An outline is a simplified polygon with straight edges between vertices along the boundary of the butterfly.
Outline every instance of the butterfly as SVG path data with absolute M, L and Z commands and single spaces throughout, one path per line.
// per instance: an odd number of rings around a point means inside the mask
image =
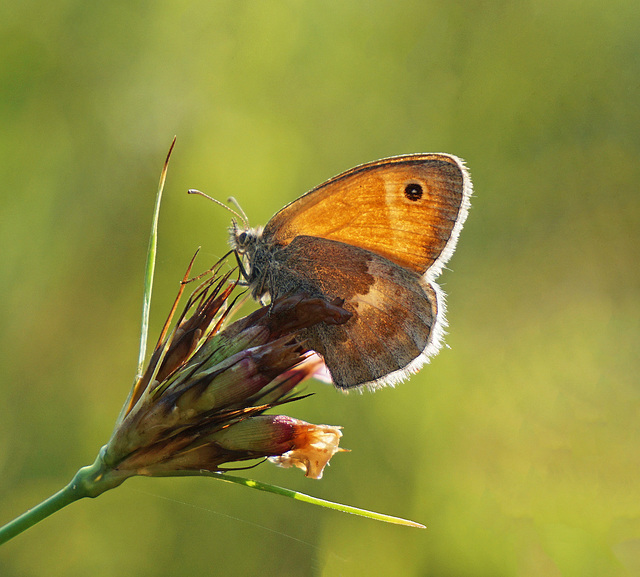
M 346 323 L 339 325 L 318 324 L 303 331 L 305 346 L 322 355 L 335 387 L 344 390 L 366 387 L 372 389 L 399 382 L 418 370 L 440 349 L 446 324 L 444 294 L 434 281 L 453 253 L 469 208 L 472 185 L 463 161 L 449 154 L 430 153 L 395 156 L 360 165 L 337 176 L 314 188 L 276 213 L 264 228 L 239 227 L 234 221 L 231 231 L 231 247 L 246 262 L 245 277 L 254 297 L 262 300 L 303 293 L 332 301 L 342 299 L 344 309 L 353 314 Z

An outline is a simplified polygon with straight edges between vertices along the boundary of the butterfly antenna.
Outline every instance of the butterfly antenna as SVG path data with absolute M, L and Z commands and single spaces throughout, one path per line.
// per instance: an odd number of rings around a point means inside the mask
M 236 202 L 236 206 L 241 210 L 241 214 L 237 212 L 225 204 L 218 200 L 196 189 L 189 189 L 187 194 L 196 194 L 202 196 L 215 203 L 219 205 L 233 214 L 237 217 L 248 227 L 248 220 L 246 216 L 242 210 Z
M 242 219 L 244 223 L 244 224 L 248 229 L 249 225 L 249 220 L 246 214 L 239 203 L 235 197 L 229 197 L 227 201 L 231 204 L 232 204 L 236 207 L 243 218 Z

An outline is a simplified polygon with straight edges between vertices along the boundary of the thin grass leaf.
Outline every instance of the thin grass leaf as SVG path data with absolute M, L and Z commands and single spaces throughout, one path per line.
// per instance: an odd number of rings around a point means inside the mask
M 229 475 L 221 473 L 212 473 L 211 476 L 224 481 L 239 484 L 251 488 L 284 496 L 315 505 L 339 511 L 345 513 L 353 514 L 388 523 L 418 528 L 426 529 L 425 525 L 409 520 L 384 514 L 374 512 L 338 503 L 325 500 L 292 490 L 260 482 L 253 480 Z
M 157 251 L 158 228 L 159 214 L 163 190 L 166 179 L 170 157 L 176 141 L 176 137 L 174 137 L 166 158 L 161 175 L 157 193 L 147 254 L 147 259 L 145 273 L 143 304 L 140 345 L 136 378 L 139 379 L 143 373 L 146 354 L 149 324 L 151 300 L 156 259 Z

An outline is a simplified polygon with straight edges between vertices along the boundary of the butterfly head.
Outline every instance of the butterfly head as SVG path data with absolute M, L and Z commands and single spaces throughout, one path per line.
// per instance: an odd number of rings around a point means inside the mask
M 260 241 L 262 234 L 262 227 L 255 228 L 251 228 L 244 224 L 241 228 L 235 219 L 233 219 L 230 231 L 230 244 L 235 253 L 241 256 L 246 254 L 250 259 L 255 250 L 255 248 Z
M 241 274 L 244 279 L 243 284 L 250 286 L 255 298 L 261 297 L 266 291 L 264 284 L 266 276 L 263 273 L 264 268 L 263 263 L 265 254 L 262 236 L 263 227 L 251 228 L 244 222 L 241 228 L 236 221 L 232 219 L 232 225 L 230 229 L 230 244 L 236 258 Z

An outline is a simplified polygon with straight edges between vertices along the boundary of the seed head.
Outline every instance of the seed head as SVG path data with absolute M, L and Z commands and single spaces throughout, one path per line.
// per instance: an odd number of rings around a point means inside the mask
M 323 362 L 297 338 L 298 331 L 318 323 L 341 324 L 351 318 L 338 301 L 331 303 L 301 294 L 283 298 L 223 328 L 235 302 L 230 300 L 236 283 L 229 283 L 229 274 L 222 276 L 212 273 L 212 277 L 197 288 L 189 299 L 174 328 L 169 331 L 170 318 L 143 374 L 135 383 L 104 453 L 104 464 L 123 475 L 178 475 L 196 471 L 213 472 L 226 470 L 224 464 L 263 458 L 284 467 L 294 466 L 303 469 L 308 477 L 320 478 L 326 464 L 339 449 L 340 427 L 326 425 L 314 425 L 289 417 L 264 414 L 271 408 L 302 398 L 293 392 L 295 385 L 323 370 Z

